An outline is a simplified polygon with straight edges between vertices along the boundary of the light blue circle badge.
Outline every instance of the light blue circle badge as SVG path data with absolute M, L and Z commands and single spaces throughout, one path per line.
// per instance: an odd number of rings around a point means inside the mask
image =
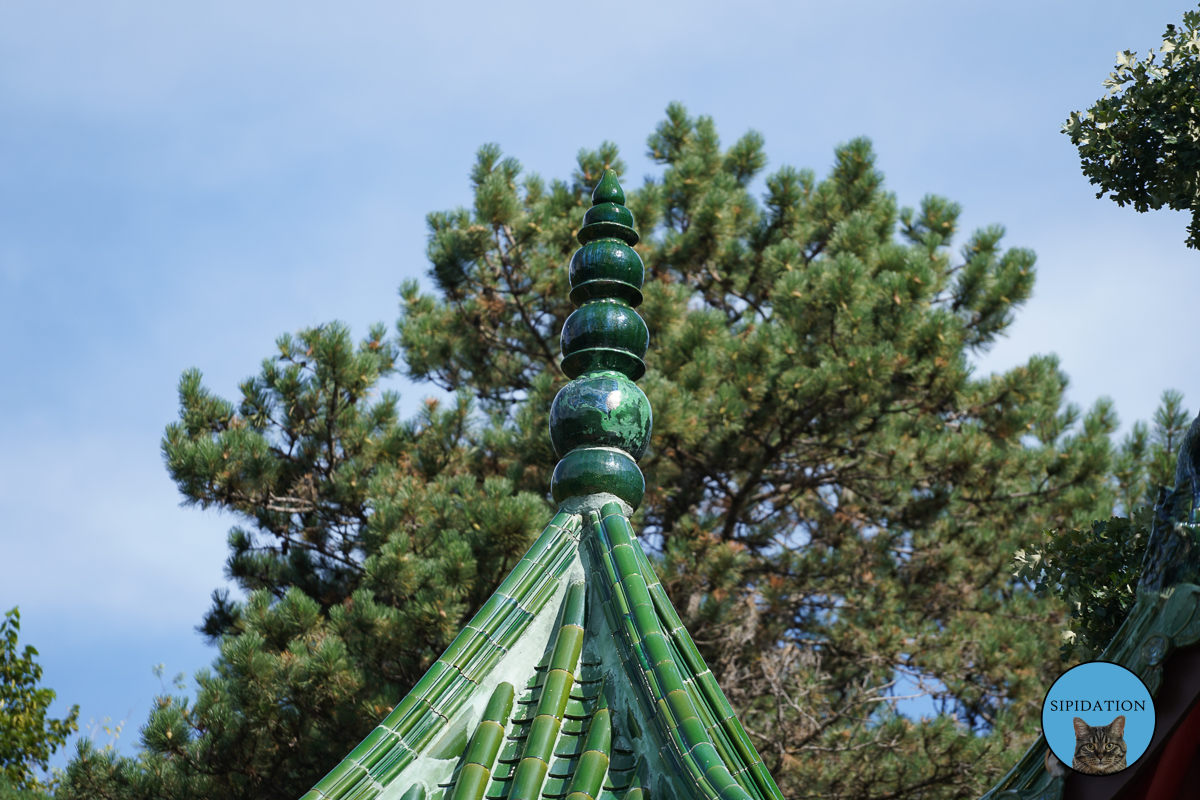
M 1119 665 L 1105 662 L 1090 662 L 1073 667 L 1057 679 L 1046 695 L 1042 711 L 1042 727 L 1050 749 L 1061 763 L 1078 772 L 1093 775 L 1115 774 L 1134 764 L 1146 751 L 1154 735 L 1156 716 L 1152 697 L 1144 683 L 1131 671 Z

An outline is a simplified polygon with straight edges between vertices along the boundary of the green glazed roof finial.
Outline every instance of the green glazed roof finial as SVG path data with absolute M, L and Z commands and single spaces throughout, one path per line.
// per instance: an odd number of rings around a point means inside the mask
M 554 519 L 441 656 L 375 730 L 300 800 L 785 800 L 680 619 L 628 520 L 643 499 L 646 484 L 637 463 L 650 442 L 652 419 L 649 400 L 635 382 L 644 372 L 649 333 L 635 309 L 641 301 L 644 266 L 633 245 L 639 239 L 615 173 L 608 169 L 595 188 L 569 269 L 572 301 L 579 307 L 563 324 L 561 371 L 571 379 L 552 401 L 549 428 L 558 461 L 550 486 L 559 510 Z
M 595 206 L 604 203 L 613 203 L 624 206 L 626 202 L 625 195 L 618 181 L 615 171 L 611 169 L 605 169 L 604 174 L 592 193 L 592 205 Z
M 562 372 L 571 379 L 552 401 L 549 429 L 558 461 L 550 487 L 560 512 L 443 654 L 373 732 L 301 800 L 664 800 L 785 800 L 676 612 L 628 520 L 646 493 L 637 460 L 649 445 L 652 423 L 650 403 L 635 381 L 644 373 L 649 333 L 634 308 L 642 301 L 643 264 L 633 245 L 638 237 L 614 171 L 607 171 L 595 189 L 570 266 L 571 299 L 579 308 L 563 323 Z
M 616 495 L 632 512 L 641 502 L 646 486 L 636 463 L 648 446 L 653 417 L 648 399 L 634 382 L 645 373 L 644 357 L 649 343 L 649 330 L 634 308 L 641 302 L 644 267 L 633 246 L 639 240 L 632 214 L 624 205 L 625 195 L 613 170 L 607 169 L 592 193 L 592 206 L 587 212 L 577 238 L 583 246 L 573 256 L 570 265 L 571 300 L 580 307 L 565 322 L 561 337 L 562 371 L 573 380 L 559 392 L 551 408 L 550 429 L 552 443 L 561 460 L 552 477 L 552 493 L 556 502 L 599 495 Z

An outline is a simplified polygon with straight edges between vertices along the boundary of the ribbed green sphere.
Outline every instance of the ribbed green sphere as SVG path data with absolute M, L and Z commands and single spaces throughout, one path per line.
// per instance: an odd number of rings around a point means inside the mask
M 569 277 L 572 288 L 570 295 L 572 302 L 579 306 L 592 299 L 607 298 L 620 298 L 634 308 L 642 302 L 641 287 L 644 281 L 644 265 L 636 251 L 618 239 L 600 239 L 589 243 L 576 251 L 570 262 Z
M 570 498 L 605 493 L 615 495 L 635 509 L 639 506 L 645 491 L 644 477 L 632 458 L 620 450 L 601 448 L 578 448 L 570 453 L 558 463 L 553 473 L 551 488 L 554 501 L 559 504 Z
M 618 221 L 599 219 L 584 225 L 576 235 L 576 239 L 581 245 L 585 245 L 592 241 L 607 238 L 613 238 L 618 239 L 631 246 L 636 245 L 641 240 L 635 229 Z
M 613 447 L 621 449 L 637 460 L 643 455 L 648 444 L 652 428 L 651 404 L 638 386 L 617 371 L 589 373 L 567 384 L 556 396 L 550 411 L 550 435 L 556 454 L 561 458 L 576 447 Z
M 562 368 L 568 376 L 575 377 L 586 372 L 603 369 L 614 369 L 635 380 L 641 377 L 645 369 L 642 359 L 646 352 L 649 341 L 648 329 L 639 315 L 626 304 L 617 300 L 601 300 L 587 303 L 570 315 L 564 325 L 561 336 Z
M 625 206 L 607 202 L 595 205 L 585 213 L 584 226 L 603 222 L 614 223 L 631 228 L 635 225 L 632 213 Z

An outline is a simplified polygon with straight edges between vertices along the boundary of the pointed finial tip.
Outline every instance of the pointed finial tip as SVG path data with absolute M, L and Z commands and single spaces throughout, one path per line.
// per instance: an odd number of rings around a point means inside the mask
M 613 203 L 624 206 L 625 202 L 625 195 L 620 185 L 615 171 L 610 168 L 605 170 L 604 174 L 592 193 L 592 206 L 604 203 Z

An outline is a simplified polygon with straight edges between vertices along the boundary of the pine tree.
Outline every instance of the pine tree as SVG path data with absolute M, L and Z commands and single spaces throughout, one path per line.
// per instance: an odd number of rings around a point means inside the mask
M 84 738 L 59 793 L 64 797 L 283 798 L 294 800 L 342 758 L 407 691 L 458 632 L 462 617 L 482 603 L 530 544 L 547 505 L 540 497 L 514 492 L 503 476 L 488 476 L 486 457 L 470 430 L 471 402 L 463 395 L 449 409 L 429 400 L 417 421 L 401 423 L 395 393 L 379 390 L 379 381 L 395 371 L 396 349 L 379 326 L 356 348 L 345 326 L 333 324 L 280 338 L 277 357 L 264 361 L 260 375 L 242 383 L 239 405 L 211 395 L 196 370 L 185 373 L 180 384 L 180 420 L 168 427 L 162 444 L 168 470 L 190 503 L 232 511 L 246 522 L 230 531 L 227 573 L 250 597 L 241 603 L 219 592 L 199 631 L 221 646 L 213 671 L 197 674 L 197 698 L 161 696 L 142 732 L 143 755 L 135 759 L 96 749 Z
M 974 232 L 956 259 L 950 249 L 960 208 L 947 200 L 927 196 L 917 209 L 896 209 L 865 139 L 840 147 L 828 179 L 786 167 L 768 176 L 761 206 L 747 189 L 766 163 L 761 137 L 751 132 L 723 151 L 712 121 L 673 105 L 648 144 L 665 173 L 628 197 L 643 232 L 656 231 L 640 248 L 648 276 L 642 312 L 653 335 L 644 387 L 656 412 L 652 451 L 641 461 L 649 489 L 639 520 L 661 544 L 663 579 L 710 662 L 724 665 L 723 681 L 785 793 L 795 796 L 893 796 L 983 788 L 1003 769 L 1017 744 L 1003 736 L 1031 736 L 1044 687 L 1058 669 L 1051 654 L 1060 606 L 1042 603 L 1011 581 L 1005 567 L 1022 536 L 1107 517 L 1115 497 L 1105 480 L 1115 416 L 1105 403 L 1085 415 L 1062 402 L 1066 380 L 1053 357 L 1038 357 L 1003 375 L 973 379 L 967 358 L 1001 335 L 1034 285 L 1033 253 L 1001 249 L 999 226 Z M 555 339 L 569 311 L 564 270 L 587 190 L 605 167 L 622 168 L 614 146 L 582 153 L 572 181 L 546 184 L 492 147 L 482 149 L 473 175 L 476 207 L 431 218 L 431 256 L 441 297 L 422 296 L 408 284 L 400 332 L 411 376 L 454 390 L 470 389 L 494 417 L 513 420 L 493 438 L 518 486 L 544 494 L 553 458 L 545 441 L 545 412 L 563 380 L 556 367 Z M 894 697 L 915 691 L 930 696 L 947 715 L 919 724 L 894 712 Z M 964 738 L 963 729 L 1005 733 Z
M 1034 255 L 1004 246 L 998 225 L 971 233 L 955 254 L 959 205 L 929 195 L 914 209 L 896 207 L 866 139 L 839 146 L 827 178 L 786 166 L 765 176 L 765 143 L 753 131 L 723 149 L 712 120 L 673 104 L 648 144 L 663 173 L 626 197 L 640 231 L 647 276 L 641 308 L 652 336 L 643 386 L 655 410 L 653 441 L 641 463 L 649 488 L 636 520 L 657 552 L 656 570 L 788 797 L 961 797 L 986 788 L 1035 734 L 1043 689 L 1060 669 L 1054 645 L 1066 611 L 1009 574 L 1011 553 L 1043 530 L 1080 527 L 1110 514 L 1118 495 L 1109 474 L 1115 416 L 1104 402 L 1085 414 L 1062 400 L 1067 380 L 1053 356 L 1039 356 L 1001 375 L 975 376 L 969 361 L 1003 334 L 1034 285 Z M 471 172 L 474 207 L 429 215 L 429 254 L 435 295 L 405 282 L 396 342 L 375 329 L 356 350 L 338 325 L 287 338 L 236 407 L 203 391 L 197 373 L 183 376 L 180 418 L 163 443 L 169 468 L 189 501 L 236 511 L 247 523 L 231 532 L 229 573 L 252 594 L 243 604 L 218 595 L 202 630 L 222 643 L 215 671 L 201 676 L 197 701 L 164 698 L 145 729 L 146 754 L 130 760 L 83 749 L 69 767 L 63 797 L 296 797 L 347 752 L 412 682 L 502 576 L 546 514 L 554 455 L 547 431 L 549 403 L 563 383 L 557 340 L 569 311 L 567 274 L 579 221 L 603 169 L 624 170 L 615 145 L 581 153 L 572 178 L 547 182 L 489 144 Z M 375 389 L 402 357 L 407 375 L 457 393 L 457 403 L 406 425 L 396 420 L 394 398 Z M 902 696 L 926 697 L 918 719 Z

